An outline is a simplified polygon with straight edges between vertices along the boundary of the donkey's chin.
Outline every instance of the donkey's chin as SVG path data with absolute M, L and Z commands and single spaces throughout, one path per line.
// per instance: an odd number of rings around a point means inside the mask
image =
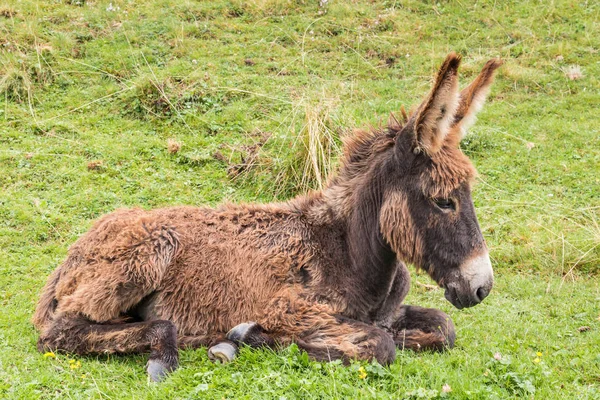
M 468 292 L 464 292 L 457 288 L 450 285 L 445 287 L 445 293 L 444 295 L 447 300 L 457 308 L 460 309 L 472 307 L 480 303 L 482 301 L 476 296 L 472 295 Z

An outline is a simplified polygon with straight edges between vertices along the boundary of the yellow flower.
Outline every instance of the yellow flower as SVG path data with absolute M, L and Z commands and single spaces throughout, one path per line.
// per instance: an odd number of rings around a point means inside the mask
M 542 352 L 538 352 L 536 353 L 537 357 L 542 357 L 543 353 Z
M 358 370 L 359 374 L 359 378 L 361 379 L 365 379 L 367 377 L 367 373 L 362 365 Z
M 52 352 L 46 352 L 43 356 L 45 359 L 50 358 L 56 358 L 56 355 Z
M 539 363 L 541 361 L 539 357 L 537 357 L 532 361 L 535 363 Z
M 70 369 L 74 370 L 75 369 L 79 369 L 81 367 L 81 363 L 80 361 L 70 360 L 69 359 Z

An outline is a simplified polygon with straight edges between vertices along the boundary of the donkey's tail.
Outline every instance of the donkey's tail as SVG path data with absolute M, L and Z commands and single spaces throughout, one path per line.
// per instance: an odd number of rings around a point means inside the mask
M 55 295 L 56 287 L 59 281 L 61 273 L 61 265 L 55 269 L 48 279 L 37 305 L 32 321 L 35 326 L 38 330 L 42 331 L 49 322 L 53 320 L 55 310 L 57 306 L 57 301 Z

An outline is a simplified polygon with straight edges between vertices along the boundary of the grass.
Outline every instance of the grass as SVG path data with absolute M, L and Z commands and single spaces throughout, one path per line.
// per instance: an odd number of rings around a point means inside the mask
M 405 2 L 256 0 L 252 1 L 173 2 L 27 1 L 0 3 L 0 306 L 0 398 L 547 398 L 600 399 L 600 135 L 596 116 L 600 114 L 599 80 L 600 6 L 593 2 Z M 432 75 L 446 53 L 453 50 L 463 54 L 462 83 L 469 82 L 488 58 L 501 57 L 506 61 L 477 124 L 462 146 L 481 174 L 474 196 L 480 223 L 491 251 L 497 277 L 496 288 L 483 305 L 459 312 L 443 299 L 442 292 L 414 284 L 408 302 L 442 309 L 450 314 L 458 327 L 457 349 L 445 354 L 401 353 L 390 369 L 363 362 L 345 366 L 310 361 L 293 347 L 278 353 L 244 350 L 236 362 L 226 366 L 210 364 L 203 349 L 182 352 L 181 368 L 162 384 L 147 384 L 143 356 L 105 357 L 44 356 L 35 350 L 37 335 L 29 320 L 48 273 L 64 258 L 68 246 L 87 230 L 95 218 L 120 206 L 154 207 L 181 204 L 216 204 L 222 201 L 269 201 L 290 197 L 318 183 L 335 164 L 341 136 L 348 128 L 375 125 L 403 106 L 415 105 L 428 89 Z M 430 283 L 426 276 L 414 276 L 419 283 Z

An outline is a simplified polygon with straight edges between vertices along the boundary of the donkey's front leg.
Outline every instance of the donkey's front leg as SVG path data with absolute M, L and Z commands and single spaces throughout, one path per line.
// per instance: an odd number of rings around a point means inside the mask
M 265 346 L 286 346 L 292 343 L 297 343 L 298 347 L 304 350 L 314 359 L 321 361 L 328 361 L 340 359 L 346 362 L 352 359 L 369 360 L 375 359 L 381 364 L 386 365 L 394 361 L 396 348 L 392 336 L 384 330 L 378 327 L 334 314 L 328 306 L 297 299 L 292 300 L 280 298 L 273 303 L 273 307 L 268 309 L 268 316 L 256 323 L 247 323 L 241 324 L 232 329 L 227 335 L 228 339 L 238 344 L 246 344 L 254 347 Z
M 315 359 L 321 361 L 330 361 L 336 359 L 340 359 L 347 363 L 350 359 L 366 360 L 375 360 L 384 365 L 392 364 L 396 357 L 396 347 L 392 336 L 384 330 L 375 326 L 350 319 L 337 317 L 339 323 L 325 326 L 299 337 L 294 340 L 300 348 L 304 350 Z
M 431 350 L 442 351 L 453 347 L 455 340 L 455 328 L 453 323 L 449 316 L 443 312 L 437 309 L 406 305 L 402 305 L 400 311 L 400 317 L 394 322 L 390 328 L 386 328 L 392 335 L 397 346 L 401 349 L 411 349 L 416 351 L 427 350 Z
M 395 360 L 395 344 L 390 334 L 379 328 L 356 321 L 347 319 L 343 323 L 331 325 L 326 328 L 315 330 L 309 334 L 298 336 L 282 333 L 270 334 L 260 325 L 256 322 L 244 323 L 235 327 L 228 333 L 227 338 L 238 345 L 247 345 L 253 347 L 274 347 L 295 343 L 312 358 L 318 361 L 331 361 L 340 359 L 347 363 L 350 359 L 370 360 L 374 359 L 385 366 Z M 228 343 L 220 343 L 209 350 L 210 351 Z
M 405 264 L 400 261 L 397 261 L 395 274 L 389 291 L 385 300 L 372 315 L 372 321 L 378 326 L 384 328 L 391 328 L 394 323 L 400 318 L 403 312 L 402 304 L 410 289 L 410 273 Z

